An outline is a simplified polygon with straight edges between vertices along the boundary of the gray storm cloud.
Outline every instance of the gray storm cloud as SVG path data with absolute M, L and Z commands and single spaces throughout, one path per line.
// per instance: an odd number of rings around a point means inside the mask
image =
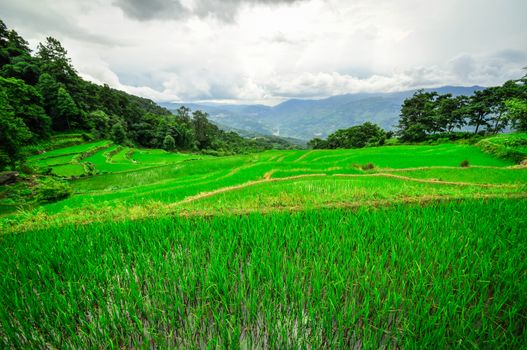
M 291 4 L 296 2 L 307 1 L 305 0 L 196 0 L 188 6 L 184 1 L 178 0 L 152 0 L 148 1 L 138 0 L 117 0 L 113 2 L 117 7 L 121 8 L 124 13 L 131 18 L 142 21 L 154 20 L 159 19 L 163 20 L 172 19 L 178 19 L 189 16 L 193 16 L 204 17 L 211 16 L 227 22 L 234 21 L 240 7 L 245 6 Z
M 121 9 L 125 14 L 131 18 L 142 20 L 158 19 L 175 18 L 183 16 L 186 10 L 179 1 L 165 0 L 152 0 L 148 1 L 138 0 L 118 0 L 113 3 Z

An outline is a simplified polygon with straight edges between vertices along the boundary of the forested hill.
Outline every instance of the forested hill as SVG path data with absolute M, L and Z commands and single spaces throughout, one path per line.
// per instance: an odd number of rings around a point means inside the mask
M 339 95 L 323 99 L 291 99 L 283 102 L 273 107 L 261 105 L 188 104 L 184 105 L 194 110 L 202 110 L 208 113 L 212 121 L 229 127 L 257 132 L 263 134 L 271 134 L 308 140 L 314 137 L 326 137 L 335 130 L 367 122 L 373 122 L 387 130 L 394 129 L 398 122 L 401 106 L 404 100 L 412 96 L 417 90 L 410 90 L 401 92 L 385 93 L 359 93 Z M 484 87 L 474 86 L 469 87 L 451 86 L 438 87 L 440 88 L 424 89 L 428 92 L 434 91 L 440 94 L 464 95 L 469 96 Z M 171 110 L 179 108 L 182 104 L 172 103 L 162 103 L 161 105 Z
M 58 40 L 50 37 L 38 45 L 36 52 L 32 52 L 26 40 L 0 20 L 0 170 L 9 166 L 13 169 L 25 155 L 23 151 L 25 146 L 41 143 L 57 132 L 78 131 L 84 132 L 88 138 L 102 139 L 110 138 L 116 143 L 144 147 L 199 151 L 226 154 L 272 148 L 286 148 L 292 146 L 287 141 L 261 138 L 248 140 L 233 132 L 224 132 L 208 121 L 206 113 L 181 108 L 174 114 L 150 100 L 128 94 L 105 85 L 101 86 L 82 79 L 75 69 L 65 49 Z

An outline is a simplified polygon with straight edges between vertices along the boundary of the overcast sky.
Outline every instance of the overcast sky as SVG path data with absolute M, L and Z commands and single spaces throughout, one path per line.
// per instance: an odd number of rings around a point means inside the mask
M 346 93 L 392 91 L 447 85 L 495 85 L 523 75 L 527 60 L 526 0 L 444 0 L 438 1 L 406 0 L 118 0 L 0 0 L 0 17 L 29 41 L 33 48 L 48 35 L 58 38 L 67 49 L 75 67 L 84 78 L 159 101 L 211 101 L 274 104 L 288 98 L 315 98 Z

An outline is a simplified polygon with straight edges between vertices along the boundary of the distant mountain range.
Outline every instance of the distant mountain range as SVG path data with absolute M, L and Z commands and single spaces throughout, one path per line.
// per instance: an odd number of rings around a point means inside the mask
M 318 100 L 290 99 L 273 107 L 261 105 L 207 104 L 185 103 L 160 103 L 160 105 L 170 110 L 175 110 L 183 105 L 193 110 L 201 110 L 209 114 L 211 121 L 224 128 L 250 131 L 255 133 L 295 138 L 305 140 L 309 140 L 315 137 L 325 137 L 337 129 L 346 128 L 368 121 L 376 123 L 387 130 L 394 129 L 398 121 L 401 104 L 417 90 L 389 93 L 361 93 L 340 95 Z M 425 89 L 425 91 L 436 91 L 441 94 L 451 93 L 453 95 L 472 95 L 475 91 L 485 88 L 478 86 L 464 87 L 450 86 L 438 87 L 440 88 Z

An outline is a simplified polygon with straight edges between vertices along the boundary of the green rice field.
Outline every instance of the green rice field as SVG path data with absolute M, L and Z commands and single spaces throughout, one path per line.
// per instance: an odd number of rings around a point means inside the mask
M 499 200 L 493 199 L 418 205 L 397 205 L 381 209 L 361 208 L 356 210 L 326 209 L 261 215 L 180 218 L 164 217 L 156 219 L 53 228 L 3 237 L 1 243 L 0 278 L 0 340 L 5 347 L 26 348 L 142 348 L 155 346 L 161 348 L 380 348 L 521 348 L 526 342 L 527 283 L 526 274 L 527 216 L 518 214 L 527 210 L 527 200 Z
M 222 157 L 129 148 L 102 141 L 57 149 L 31 157 L 28 163 L 46 169 L 69 184 L 73 195 L 53 203 L 20 208 L 0 215 L 0 347 L 70 349 L 113 348 L 175 348 L 308 349 L 449 348 L 522 349 L 527 342 L 527 168 L 506 157 L 497 157 L 484 146 L 458 144 L 389 146 L 350 150 L 307 150 L 273 151 Z

